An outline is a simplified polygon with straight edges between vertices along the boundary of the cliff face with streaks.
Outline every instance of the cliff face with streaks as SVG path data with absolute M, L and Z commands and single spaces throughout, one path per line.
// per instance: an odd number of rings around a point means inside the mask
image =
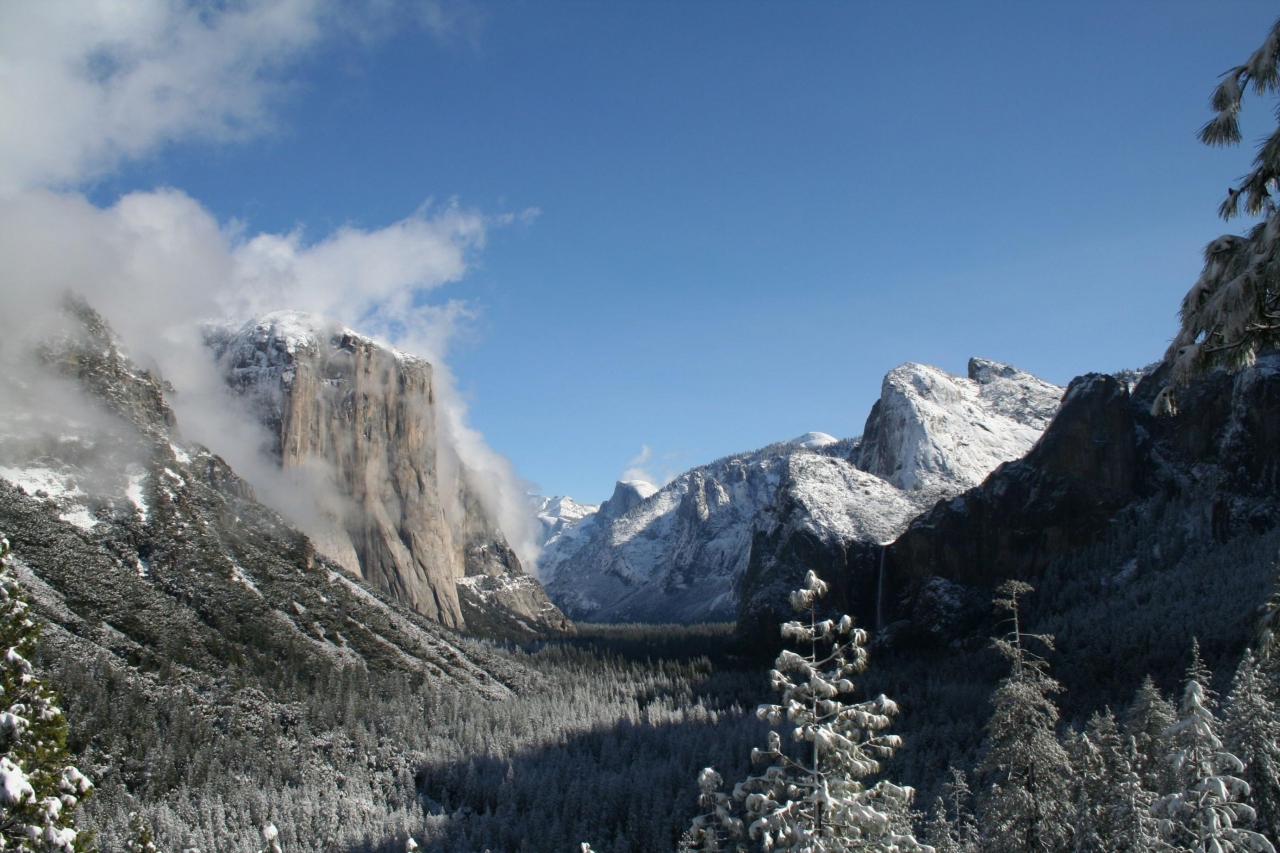
M 505 624 L 509 629 L 497 633 L 525 635 L 566 628 L 566 623 L 533 578 L 526 574 L 471 483 L 467 471 L 439 433 L 432 367 L 427 361 L 393 350 L 351 330 L 292 312 L 277 312 L 235 327 L 213 326 L 205 333 L 230 386 L 246 397 L 274 440 L 274 457 L 298 481 L 312 483 L 317 510 L 303 524 L 321 551 L 429 618 L 463 631 L 472 623 Z M 461 583 L 468 578 L 500 579 L 501 583 Z

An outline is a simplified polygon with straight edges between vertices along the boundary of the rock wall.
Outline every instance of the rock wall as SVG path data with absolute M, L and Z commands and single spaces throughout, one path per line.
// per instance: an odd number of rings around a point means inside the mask
M 282 311 L 236 327 L 211 327 L 206 335 L 231 386 L 247 396 L 276 441 L 275 454 L 284 469 L 314 479 L 320 513 L 306 527 L 321 550 L 426 616 L 458 630 L 469 627 L 459 595 L 459 582 L 469 576 L 522 576 L 522 595 L 497 607 L 515 607 L 529 624 L 566 625 L 534 580 L 528 577 L 468 481 L 464 467 L 439 435 L 432 367 L 427 361 L 390 349 L 354 332 L 302 315 Z
M 1245 528 L 1261 531 L 1276 524 L 1280 459 L 1280 357 L 1270 354 L 1237 375 L 1218 372 L 1179 392 L 1179 411 L 1175 416 L 1155 418 L 1148 411 L 1156 391 L 1165 384 L 1162 370 L 1132 388 L 1114 376 L 1091 374 L 1072 381 L 1057 415 L 1035 448 L 1021 460 L 1001 466 L 982 485 L 941 503 L 915 520 L 883 553 L 884 621 L 914 626 L 906 631 L 918 639 L 941 585 L 953 599 L 957 590 L 973 591 L 972 600 L 988 607 L 991 588 L 1006 578 L 1036 580 L 1056 561 L 1101 539 L 1115 518 L 1151 499 L 1181 499 L 1204 504 L 1210 534 L 1223 542 Z M 866 589 L 877 582 L 872 553 L 850 557 L 845 585 Z M 855 601 L 854 612 L 868 624 L 874 609 L 866 596 Z

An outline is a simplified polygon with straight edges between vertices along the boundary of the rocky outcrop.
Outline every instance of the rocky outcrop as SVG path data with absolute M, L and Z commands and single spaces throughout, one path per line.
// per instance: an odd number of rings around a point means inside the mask
M 1056 410 L 1063 390 L 1016 368 L 976 357 L 969 362 L 967 379 L 925 365 L 905 364 L 887 373 L 879 400 L 875 403 L 865 425 L 855 462 L 859 468 L 891 482 L 900 489 L 947 492 L 979 484 L 996 464 L 1020 458 L 1032 447 Z
M 1029 452 L 1058 408 L 1063 389 L 1016 368 L 986 359 L 972 358 L 965 378 L 927 365 L 905 364 L 890 371 L 883 380 L 881 396 L 868 416 L 863 434 L 848 456 L 865 480 L 828 494 L 828 502 L 877 519 L 876 528 L 848 529 L 819 522 L 814 500 L 803 500 L 802 477 L 790 480 L 753 536 L 749 566 L 740 589 L 737 631 L 745 641 L 765 648 L 777 644 L 777 625 L 791 616 L 785 593 L 798 586 L 807 570 L 814 569 L 833 585 L 827 605 L 856 615 L 860 624 L 875 629 L 887 619 L 893 589 L 886 588 L 886 547 L 911 521 L 939 501 L 980 483 L 994 468 Z
M 1280 357 L 1269 355 L 1233 377 L 1221 371 L 1179 392 L 1179 411 L 1175 416 L 1155 418 L 1148 413 L 1155 391 L 1164 384 L 1161 372 L 1145 379 L 1134 389 L 1113 376 L 1091 374 L 1072 381 L 1059 411 L 1035 448 L 1023 459 L 1001 466 L 980 486 L 941 503 L 917 519 L 883 553 L 865 549 L 848 560 L 846 585 L 864 589 L 878 583 L 883 591 L 881 619 L 876 619 L 871 596 L 854 596 L 855 613 L 876 625 L 901 620 L 909 634 L 936 622 L 921 613 L 933 607 L 939 583 L 954 591 L 977 592 L 972 600 L 989 602 L 989 589 L 1008 577 L 1035 580 L 1054 562 L 1101 539 L 1118 516 L 1155 499 L 1184 499 L 1202 502 L 1211 516 L 1207 525 L 1213 536 L 1224 540 L 1243 527 L 1262 530 L 1276 524 L 1277 440 L 1280 436 Z M 934 635 L 946 636 L 946 629 L 930 629 Z
M 885 553 L 884 594 L 891 603 L 900 600 L 904 591 L 934 576 L 967 585 L 991 586 L 1005 577 L 1036 578 L 1058 556 L 1094 541 L 1116 512 L 1136 499 L 1141 481 L 1139 434 L 1128 389 L 1111 376 L 1089 375 L 1070 384 L 1059 414 L 1037 446 L 1025 458 L 997 469 L 983 486 L 939 504 L 913 522 Z M 856 608 L 865 619 L 872 616 L 869 603 Z M 897 616 L 897 605 L 891 605 L 889 620 Z
M 293 312 L 278 312 L 238 326 L 211 326 L 205 334 L 231 387 L 245 396 L 275 441 L 274 454 L 285 471 L 311 478 L 319 512 L 303 522 L 319 548 L 349 569 L 430 618 L 455 629 L 469 628 L 458 587 L 463 578 L 512 576 L 525 592 L 516 597 L 480 599 L 470 594 L 468 609 L 516 607 L 513 618 L 559 631 L 565 622 L 526 574 L 468 480 L 467 471 L 438 432 L 432 368 L 428 362 L 381 345 L 353 331 Z
M 833 584 L 827 601 L 840 605 L 876 596 L 874 581 L 870 588 L 853 589 L 849 583 L 854 580 L 863 583 L 877 565 L 884 546 L 924 509 L 926 498 L 918 492 L 903 491 L 878 477 L 855 468 L 844 459 L 798 453 L 790 458 L 773 504 L 765 511 L 753 534 L 748 563 L 739 586 L 739 599 L 736 617 L 738 635 L 770 646 L 778 636 L 777 626 L 793 616 L 788 601 L 790 591 L 801 587 L 806 571 L 813 570 Z M 854 566 L 859 561 L 871 560 L 869 566 Z
M 658 491 L 656 487 L 644 480 L 621 480 L 616 482 L 614 491 L 610 498 L 600 505 L 597 515 L 597 523 L 604 524 L 621 517 L 642 503 Z

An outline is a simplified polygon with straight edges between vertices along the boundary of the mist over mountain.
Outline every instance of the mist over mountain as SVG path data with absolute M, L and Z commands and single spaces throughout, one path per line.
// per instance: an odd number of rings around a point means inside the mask
M 466 629 L 465 608 L 477 624 L 492 623 L 500 609 L 517 636 L 568 627 L 535 580 L 526 574 L 498 524 L 498 499 L 490 485 L 467 467 L 441 430 L 432 365 L 331 322 L 293 312 L 277 312 L 245 323 L 206 326 L 205 337 L 230 388 L 242 397 L 274 440 L 268 451 L 286 473 L 298 472 L 316 495 L 310 520 L 303 524 L 319 549 L 354 573 L 447 627 Z

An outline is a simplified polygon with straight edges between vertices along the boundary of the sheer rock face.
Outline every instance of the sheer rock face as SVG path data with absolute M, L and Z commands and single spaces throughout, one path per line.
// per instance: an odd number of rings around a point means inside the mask
M 988 606 L 991 588 L 1006 578 L 1036 579 L 1055 561 L 1098 541 L 1120 514 L 1139 512 L 1148 501 L 1186 500 L 1204 506 L 1206 534 L 1223 542 L 1245 529 L 1265 530 L 1280 520 L 1280 450 L 1280 356 L 1271 353 L 1234 376 L 1221 371 L 1178 393 L 1178 413 L 1170 417 L 1153 418 L 1149 411 L 1155 392 L 1165 384 L 1162 368 L 1132 389 L 1114 376 L 1091 374 L 1072 381 L 1057 415 L 1035 448 L 1023 459 L 1001 466 L 981 485 L 941 503 L 917 519 L 886 549 L 852 554 L 846 565 L 846 585 L 865 590 L 880 585 L 886 605 L 885 621 L 901 620 L 903 630 L 916 639 L 948 639 L 966 621 L 963 613 L 948 626 L 921 615 L 935 610 L 936 591 L 944 586 L 952 600 L 961 592 L 981 608 Z M 854 596 L 854 609 L 864 618 L 872 618 L 871 596 Z
M 855 462 L 856 466 L 905 490 L 940 489 L 954 493 L 956 485 L 966 488 L 979 484 L 996 465 L 1022 457 L 1032 448 L 1056 410 L 1064 390 L 1016 368 L 984 359 L 970 359 L 967 379 L 929 366 L 910 363 L 891 370 L 884 379 L 881 396 L 869 415 Z
M 438 434 L 432 366 L 424 360 L 392 350 L 350 330 L 290 312 L 278 312 L 236 327 L 211 327 L 206 334 L 230 385 L 248 397 L 276 442 L 275 453 L 283 469 L 314 481 L 320 513 L 307 527 L 318 548 L 417 611 L 454 629 L 469 627 L 459 595 L 459 582 L 469 576 L 521 578 L 521 593 L 498 607 L 514 607 L 531 626 L 549 622 L 562 628 L 564 620 L 545 599 L 537 582 L 528 577 L 467 480 L 467 472 Z

